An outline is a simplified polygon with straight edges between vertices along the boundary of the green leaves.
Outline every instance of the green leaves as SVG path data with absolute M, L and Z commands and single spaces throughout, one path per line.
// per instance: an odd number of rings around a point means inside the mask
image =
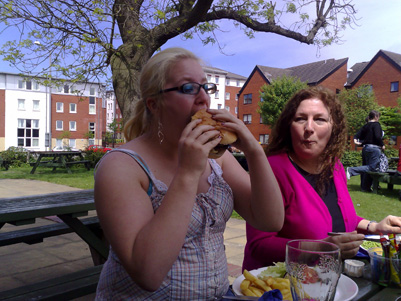
M 348 133 L 350 135 L 354 135 L 365 123 L 365 119 L 368 115 L 371 110 L 378 110 L 378 105 L 373 91 L 370 85 L 366 84 L 350 90 L 343 89 L 338 96 L 343 105 L 345 111 L 345 115 L 347 119 Z
M 307 84 L 302 82 L 299 79 L 292 77 L 283 76 L 271 81 L 271 85 L 266 85 L 262 86 L 260 95 L 261 97 L 261 101 L 259 104 L 259 111 L 258 111 L 261 115 L 264 124 L 274 126 L 282 110 L 286 104 L 289 99 L 299 90 L 307 87 Z

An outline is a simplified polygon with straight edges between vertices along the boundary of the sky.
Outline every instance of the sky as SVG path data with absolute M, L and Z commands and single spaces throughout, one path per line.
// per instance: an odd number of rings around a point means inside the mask
M 225 32 L 218 35 L 220 45 L 224 46 L 224 55 L 220 52 L 217 45 L 209 45 L 203 46 L 199 39 L 195 38 L 191 40 L 184 41 L 179 37 L 169 40 L 162 48 L 177 46 L 190 50 L 200 57 L 207 65 L 222 69 L 233 73 L 248 77 L 256 65 L 280 68 L 286 68 L 323 60 L 348 58 L 348 69 L 356 63 L 369 61 L 376 55 L 379 50 L 385 50 L 401 54 L 401 0 L 352 0 L 357 10 L 358 25 L 353 28 L 348 28 L 343 32 L 342 43 L 330 45 L 318 50 L 315 45 L 307 45 L 291 39 L 270 33 L 256 33 L 255 38 L 250 39 L 239 30 L 233 27 L 229 20 L 223 23 Z M 0 72 L 16 72 L 5 62 L 0 60 Z
M 256 65 L 280 68 L 286 68 L 323 60 L 348 58 L 348 69 L 356 63 L 369 61 L 376 55 L 379 50 L 385 50 L 401 54 L 401 0 L 353 0 L 357 11 L 358 25 L 352 29 L 348 27 L 343 34 L 343 44 L 336 44 L 321 48 L 319 54 L 316 45 L 307 45 L 291 39 L 270 33 L 257 33 L 254 39 L 250 39 L 241 32 L 235 29 L 231 32 L 222 34 L 220 44 L 225 46 L 224 51 L 231 55 L 224 55 L 220 53 L 217 45 L 210 45 L 204 46 L 198 40 L 183 41 L 179 38 L 172 39 L 162 48 L 177 46 L 187 48 L 202 58 L 208 65 L 247 77 L 251 74 Z

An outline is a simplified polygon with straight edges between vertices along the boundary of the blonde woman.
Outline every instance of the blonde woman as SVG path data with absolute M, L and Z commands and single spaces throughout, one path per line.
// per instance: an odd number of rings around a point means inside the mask
M 199 60 L 193 53 L 180 48 L 171 48 L 158 53 L 149 60 L 142 71 L 140 82 L 142 99 L 137 103 L 132 120 L 126 124 L 125 136 L 129 142 L 118 149 L 110 152 L 99 162 L 95 178 L 95 201 L 98 214 L 104 232 L 111 245 L 110 254 L 101 274 L 97 292 L 97 300 L 149 299 L 194 300 L 221 299 L 229 289 L 227 266 L 223 241 L 225 225 L 234 209 L 253 226 L 264 231 L 277 231 L 282 227 L 284 210 L 279 188 L 263 150 L 244 124 L 225 110 L 208 110 L 214 118 L 223 122 L 225 127 L 237 134 L 238 139 L 233 145 L 243 151 L 248 161 L 249 175 L 228 151 L 217 160 L 208 159 L 209 151 L 220 142 L 219 132 L 209 125 L 197 126 L 200 120 L 191 121 L 191 115 L 202 109 L 210 109 L 210 94 L 215 93 L 216 85 L 207 81 Z

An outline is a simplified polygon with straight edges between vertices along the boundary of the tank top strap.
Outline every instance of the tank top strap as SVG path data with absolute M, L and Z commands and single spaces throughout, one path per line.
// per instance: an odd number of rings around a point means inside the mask
M 133 158 L 141 167 L 144 170 L 147 175 L 149 179 L 149 186 L 147 192 L 148 195 L 150 196 L 152 193 L 154 183 L 153 176 L 150 170 L 144 160 L 142 159 L 140 155 L 133 151 L 128 149 L 122 149 L 118 148 L 112 150 L 108 152 L 107 153 L 106 155 L 111 153 L 114 152 L 121 152 L 126 154 Z M 101 160 L 96 164 L 95 170 L 96 172 L 96 169 Z
M 209 163 L 214 173 L 219 176 L 222 176 L 222 172 L 223 174 L 221 167 L 216 161 L 215 159 L 209 159 Z

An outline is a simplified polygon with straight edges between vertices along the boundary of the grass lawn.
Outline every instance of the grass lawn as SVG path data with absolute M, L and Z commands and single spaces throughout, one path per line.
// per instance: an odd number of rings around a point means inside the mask
M 389 214 L 401 216 L 401 202 L 399 199 L 399 192 L 401 185 L 395 185 L 392 191 L 387 190 L 387 184 L 381 183 L 381 189 L 378 194 L 360 192 L 360 176 L 354 176 L 348 183 L 348 188 L 356 210 L 357 214 L 368 219 L 379 221 Z M 38 168 L 33 175 L 30 174 L 31 166 L 14 168 L 12 167 L 7 171 L 3 169 L 0 170 L 0 179 L 28 179 L 44 181 L 84 189 L 92 189 L 94 184 L 93 169 L 88 171 L 83 167 L 76 166 L 72 167 L 72 174 L 68 174 L 64 169 L 58 169 L 53 173 L 50 168 Z M 231 217 L 237 218 L 241 218 L 235 211 Z

